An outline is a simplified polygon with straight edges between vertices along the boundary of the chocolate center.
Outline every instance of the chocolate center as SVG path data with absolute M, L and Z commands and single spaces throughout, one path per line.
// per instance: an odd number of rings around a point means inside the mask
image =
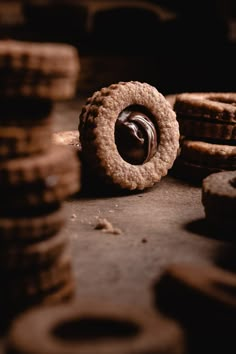
M 151 114 L 141 106 L 130 106 L 121 112 L 117 119 L 115 127 L 115 141 L 119 152 L 122 158 L 126 161 L 130 163 L 135 165 L 139 165 L 144 163 L 148 161 L 153 157 L 157 150 L 157 134 L 156 129 L 151 118 Z

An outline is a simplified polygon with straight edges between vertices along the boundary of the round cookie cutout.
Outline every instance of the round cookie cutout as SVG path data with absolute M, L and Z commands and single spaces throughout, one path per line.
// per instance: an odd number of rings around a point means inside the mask
M 134 190 L 141 190 L 152 186 L 168 173 L 176 157 L 179 146 L 179 127 L 175 113 L 170 104 L 156 88 L 148 84 L 135 81 L 120 82 L 101 89 L 88 98 L 80 114 L 80 122 L 78 127 L 80 135 L 82 150 L 81 157 L 92 174 L 103 180 L 107 184 L 113 185 L 121 189 Z
M 108 302 L 102 303 L 99 299 L 93 300 L 77 299 L 72 302 L 57 306 L 37 307 L 19 316 L 13 323 L 9 331 L 6 345 L 8 353 L 61 354 L 131 354 L 144 353 L 155 354 L 159 353 L 166 354 L 179 354 L 184 353 L 184 337 L 182 328 L 173 321 L 162 316 L 158 316 L 152 311 L 147 312 L 139 307 L 129 307 L 119 304 Z M 30 331 L 30 336 L 24 335 Z

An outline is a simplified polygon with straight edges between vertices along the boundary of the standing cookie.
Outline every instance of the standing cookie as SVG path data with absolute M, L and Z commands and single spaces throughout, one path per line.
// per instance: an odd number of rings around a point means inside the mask
M 93 94 L 87 101 L 81 111 L 79 127 L 82 150 L 81 154 L 83 161 L 92 174 L 103 180 L 105 183 L 116 186 L 121 189 L 136 190 L 141 190 L 152 186 L 168 173 L 176 157 L 179 144 L 179 129 L 175 114 L 169 103 L 161 93 L 154 87 L 146 83 L 132 82 L 120 82 L 101 89 Z
M 221 232 L 223 238 L 229 234 L 235 237 L 236 231 L 235 221 L 236 217 L 236 171 L 225 171 L 221 172 L 212 174 L 204 179 L 202 183 L 202 203 L 204 208 L 206 219 L 210 225 L 216 229 Z

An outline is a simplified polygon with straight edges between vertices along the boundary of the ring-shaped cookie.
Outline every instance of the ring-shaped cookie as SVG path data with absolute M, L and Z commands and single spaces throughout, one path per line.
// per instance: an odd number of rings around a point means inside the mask
M 202 185 L 202 202 L 205 210 L 206 216 L 214 214 L 217 222 L 217 217 L 222 216 L 230 217 L 235 220 L 236 200 L 236 171 L 223 171 L 221 172 L 212 174 L 204 179 Z
M 99 176 L 106 183 L 111 184 L 123 189 L 134 190 L 136 189 L 141 190 L 152 186 L 168 173 L 168 169 L 171 168 L 176 157 L 179 146 L 179 128 L 175 113 L 166 99 L 156 88 L 148 84 L 134 81 L 113 84 L 94 93 L 92 97 L 88 98 L 87 102 L 82 109 L 80 116 L 79 130 L 81 139 L 82 151 L 82 158 L 94 176 Z M 119 152 L 116 140 L 116 126 L 117 120 L 121 113 L 130 107 L 134 107 L 145 111 L 150 119 L 155 128 L 158 141 L 156 150 L 150 159 L 143 163 L 133 164 L 126 161 Z
M 211 119 L 230 122 L 236 122 L 236 93 L 232 92 L 217 92 L 199 93 L 184 93 L 176 95 L 174 109 L 178 115 L 189 117 L 199 117 L 207 119 Z
M 9 352 L 20 353 L 49 354 L 89 354 L 93 353 L 100 354 L 117 354 L 152 353 L 179 354 L 184 352 L 184 338 L 182 329 L 172 320 L 157 315 L 153 312 L 148 312 L 144 311 L 140 308 L 128 307 L 107 302 L 103 304 L 101 301 L 82 300 L 80 299 L 62 306 L 40 307 L 34 309 L 20 316 L 14 321 L 9 333 L 7 341 L 7 346 Z M 21 335 L 30 332 L 30 336 Z

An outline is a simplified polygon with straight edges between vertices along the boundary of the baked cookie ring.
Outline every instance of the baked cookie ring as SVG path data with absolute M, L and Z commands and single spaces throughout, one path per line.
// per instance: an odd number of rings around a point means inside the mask
M 206 93 L 202 93 L 187 93 L 177 94 L 175 100 L 174 109 L 178 115 L 186 117 L 196 117 L 216 120 L 228 122 L 236 122 L 236 92 L 210 92 Z
M 16 215 L 6 216 L 0 216 L 0 236 L 1 242 L 4 241 L 13 242 L 18 240 L 25 241 L 33 240 L 34 241 L 46 238 L 50 236 L 59 232 L 64 225 L 66 221 L 66 214 L 65 209 L 61 203 L 54 209 L 50 210 L 50 208 L 40 214 L 40 210 L 37 215 L 29 215 L 29 211 L 24 212 L 27 216 L 21 215 L 17 217 Z
M 69 303 L 58 306 L 44 307 L 32 309 L 21 315 L 13 322 L 8 334 L 6 346 L 9 353 L 60 354 L 89 354 L 93 353 L 100 354 L 126 354 L 145 353 L 180 354 L 184 352 L 183 335 L 182 329 L 173 321 L 160 316 L 151 311 L 147 313 L 140 308 L 128 307 L 107 302 L 103 304 L 99 301 L 80 300 L 76 299 L 73 303 Z M 30 331 L 30 336 L 23 335 Z
M 179 178 L 186 181 L 187 182 L 193 183 L 198 185 L 201 186 L 202 182 L 202 180 L 210 174 L 225 171 L 225 170 L 219 167 L 212 167 L 205 165 L 204 165 L 197 163 L 193 163 L 186 160 L 180 156 L 178 156 L 175 161 L 172 170 L 171 168 L 171 173 L 174 177 Z
M 177 321 L 181 322 L 186 331 L 189 347 L 188 353 L 200 353 L 203 347 L 205 352 L 219 353 L 228 352 L 235 352 L 236 301 L 235 295 L 236 283 L 236 277 L 234 273 L 225 270 L 215 265 L 204 265 L 185 263 L 169 264 L 154 284 L 154 296 L 156 307 L 168 316 L 174 317 Z
M 236 168 L 236 146 L 220 144 L 211 143 L 202 141 L 194 140 L 183 139 L 181 143 L 181 151 L 180 155 L 182 159 L 186 160 L 188 162 L 205 166 L 222 169 L 235 170 Z
M 216 120 L 210 120 L 194 118 L 180 118 L 177 113 L 177 117 L 179 124 L 180 134 L 183 136 L 192 137 L 202 139 L 217 139 L 220 141 L 228 141 L 235 144 L 236 138 L 236 124 L 232 123 L 220 122 Z
M 73 274 L 71 257 L 69 253 L 65 252 L 57 258 L 51 265 L 47 267 L 43 267 L 32 271 L 31 270 L 22 272 L 15 270 L 11 272 L 0 272 L 2 279 L 5 279 L 3 283 L 4 285 L 1 296 L 5 295 L 7 300 L 11 302 L 17 302 L 21 299 L 27 298 L 33 296 L 39 295 L 54 289 L 54 288 L 59 287 L 66 283 L 67 281 Z
M 13 158 L 17 157 L 30 156 L 28 155 L 44 152 L 50 148 L 51 143 L 52 125 L 52 119 L 48 119 L 43 121 L 45 123 L 37 126 L 27 127 L 14 126 L 4 127 L 0 127 L 0 159 Z
M 221 232 L 223 229 L 222 237 L 226 237 L 225 233 L 231 234 L 232 232 L 235 236 L 236 229 L 235 222 L 236 198 L 236 171 L 222 171 L 224 172 L 215 173 L 205 178 L 202 183 L 202 203 L 204 208 L 206 219 L 212 226 L 216 226 Z
M 52 264 L 55 260 L 64 250 L 68 245 L 68 240 L 66 236 L 61 232 L 46 239 L 35 242 L 22 243 L 18 242 L 1 243 L 0 256 L 0 267 L 2 272 L 18 270 L 37 269 L 42 266 L 47 266 Z
M 168 170 L 172 165 L 176 157 L 179 144 L 179 128 L 175 113 L 166 99 L 156 88 L 148 84 L 134 81 L 113 84 L 94 93 L 87 101 L 81 112 L 79 126 L 82 150 L 81 155 L 88 169 L 106 183 L 122 189 L 135 190 L 141 190 L 152 186 L 167 174 Z

